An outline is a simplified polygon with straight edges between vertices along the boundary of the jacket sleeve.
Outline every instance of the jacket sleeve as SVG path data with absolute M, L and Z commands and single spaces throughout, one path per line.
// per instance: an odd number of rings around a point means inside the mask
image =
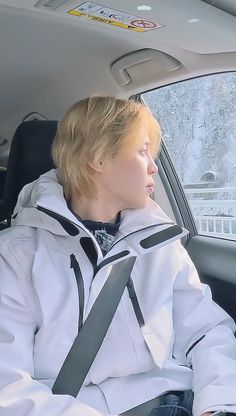
M 0 416 L 40 416 L 44 415 L 57 416 L 101 416 L 101 413 L 77 400 L 77 399 L 67 395 L 53 395 L 49 387 L 34 380 L 34 369 L 33 356 L 34 336 L 37 326 L 34 311 L 29 301 L 30 289 L 25 281 L 25 277 L 20 265 L 16 261 L 14 256 L 1 240 L 0 243 L 0 356 Z M 33 304 L 33 298 L 30 300 Z
M 228 314 L 212 300 L 211 292 L 208 286 L 201 283 L 195 268 L 185 249 L 178 242 L 175 246 L 177 251 L 176 253 L 178 268 L 178 274 L 176 278 L 174 286 L 173 315 L 175 335 L 173 354 L 175 359 L 193 368 L 193 385 L 194 397 L 193 414 L 199 416 L 208 411 L 221 410 L 226 410 L 236 414 L 236 341 L 234 336 L 235 324 Z

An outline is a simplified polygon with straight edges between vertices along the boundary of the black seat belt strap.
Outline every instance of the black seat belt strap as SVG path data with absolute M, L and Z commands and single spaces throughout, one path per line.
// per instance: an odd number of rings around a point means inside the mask
M 76 397 L 98 352 L 117 308 L 133 268 L 136 257 L 133 256 L 118 263 L 113 266 L 110 274 L 105 283 L 80 331 L 75 340 L 64 362 L 52 388 L 53 394 L 67 394 Z

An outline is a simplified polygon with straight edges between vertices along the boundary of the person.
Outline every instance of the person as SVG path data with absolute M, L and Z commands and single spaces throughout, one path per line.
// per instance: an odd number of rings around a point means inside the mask
M 151 197 L 154 189 L 154 174 L 158 173 L 154 160 L 160 147 L 161 135 L 159 124 L 145 106 L 132 100 L 125 100 L 108 97 L 92 96 L 73 105 L 59 123 L 52 149 L 52 155 L 56 168 L 48 172 L 32 183 L 26 185 L 20 193 L 12 220 L 12 227 L 0 232 L 0 416 L 94 416 L 140 414 L 137 410 L 157 397 L 163 399 L 163 404 L 151 410 L 153 416 L 164 415 L 164 410 L 173 411 L 177 399 L 183 394 L 194 391 L 193 416 L 205 416 L 221 410 L 236 415 L 236 344 L 234 336 L 235 325 L 232 319 L 213 301 L 208 287 L 200 283 L 196 270 L 180 240 L 187 232 L 183 229 L 170 238 L 159 238 L 175 225 Z M 52 394 L 52 386 L 69 351 L 114 265 L 121 261 L 121 252 L 122 258 L 136 257 L 131 276 L 136 302 L 136 309 L 126 288 L 98 353 L 77 396 Z

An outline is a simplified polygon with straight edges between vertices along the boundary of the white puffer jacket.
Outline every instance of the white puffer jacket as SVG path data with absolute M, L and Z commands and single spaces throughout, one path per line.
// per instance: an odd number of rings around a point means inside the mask
M 0 416 L 86 416 L 117 415 L 168 390 L 183 390 L 193 387 L 195 393 L 194 415 L 199 416 L 206 411 L 227 408 L 236 413 L 236 344 L 233 334 L 235 327 L 230 317 L 212 301 L 209 288 L 201 284 L 195 269 L 179 239 L 187 233 L 176 226 L 176 236 L 162 242 L 160 231 L 172 227 L 173 223 L 152 200 L 146 209 L 123 211 L 121 217 L 121 224 L 116 241 L 105 257 L 92 234 L 77 220 L 67 207 L 62 188 L 58 182 L 56 171 L 52 170 L 24 188 L 20 194 L 15 211 L 13 228 L 0 232 Z M 126 288 L 102 345 L 77 398 L 64 395 L 52 395 L 51 388 L 80 327 L 88 315 L 91 308 L 110 272 L 113 264 L 121 261 L 120 253 L 125 251 L 125 257 L 137 256 L 132 273 L 132 280 L 145 323 L 140 329 L 128 292 Z

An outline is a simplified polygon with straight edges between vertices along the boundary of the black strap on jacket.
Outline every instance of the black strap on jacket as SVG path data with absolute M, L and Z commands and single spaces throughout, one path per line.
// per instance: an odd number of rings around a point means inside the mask
M 53 394 L 67 394 L 76 397 L 82 385 L 93 362 L 101 345 L 117 308 L 133 268 L 136 257 L 132 256 L 114 265 L 110 274 L 95 302 L 88 316 L 74 342 L 64 362 L 52 388 Z

